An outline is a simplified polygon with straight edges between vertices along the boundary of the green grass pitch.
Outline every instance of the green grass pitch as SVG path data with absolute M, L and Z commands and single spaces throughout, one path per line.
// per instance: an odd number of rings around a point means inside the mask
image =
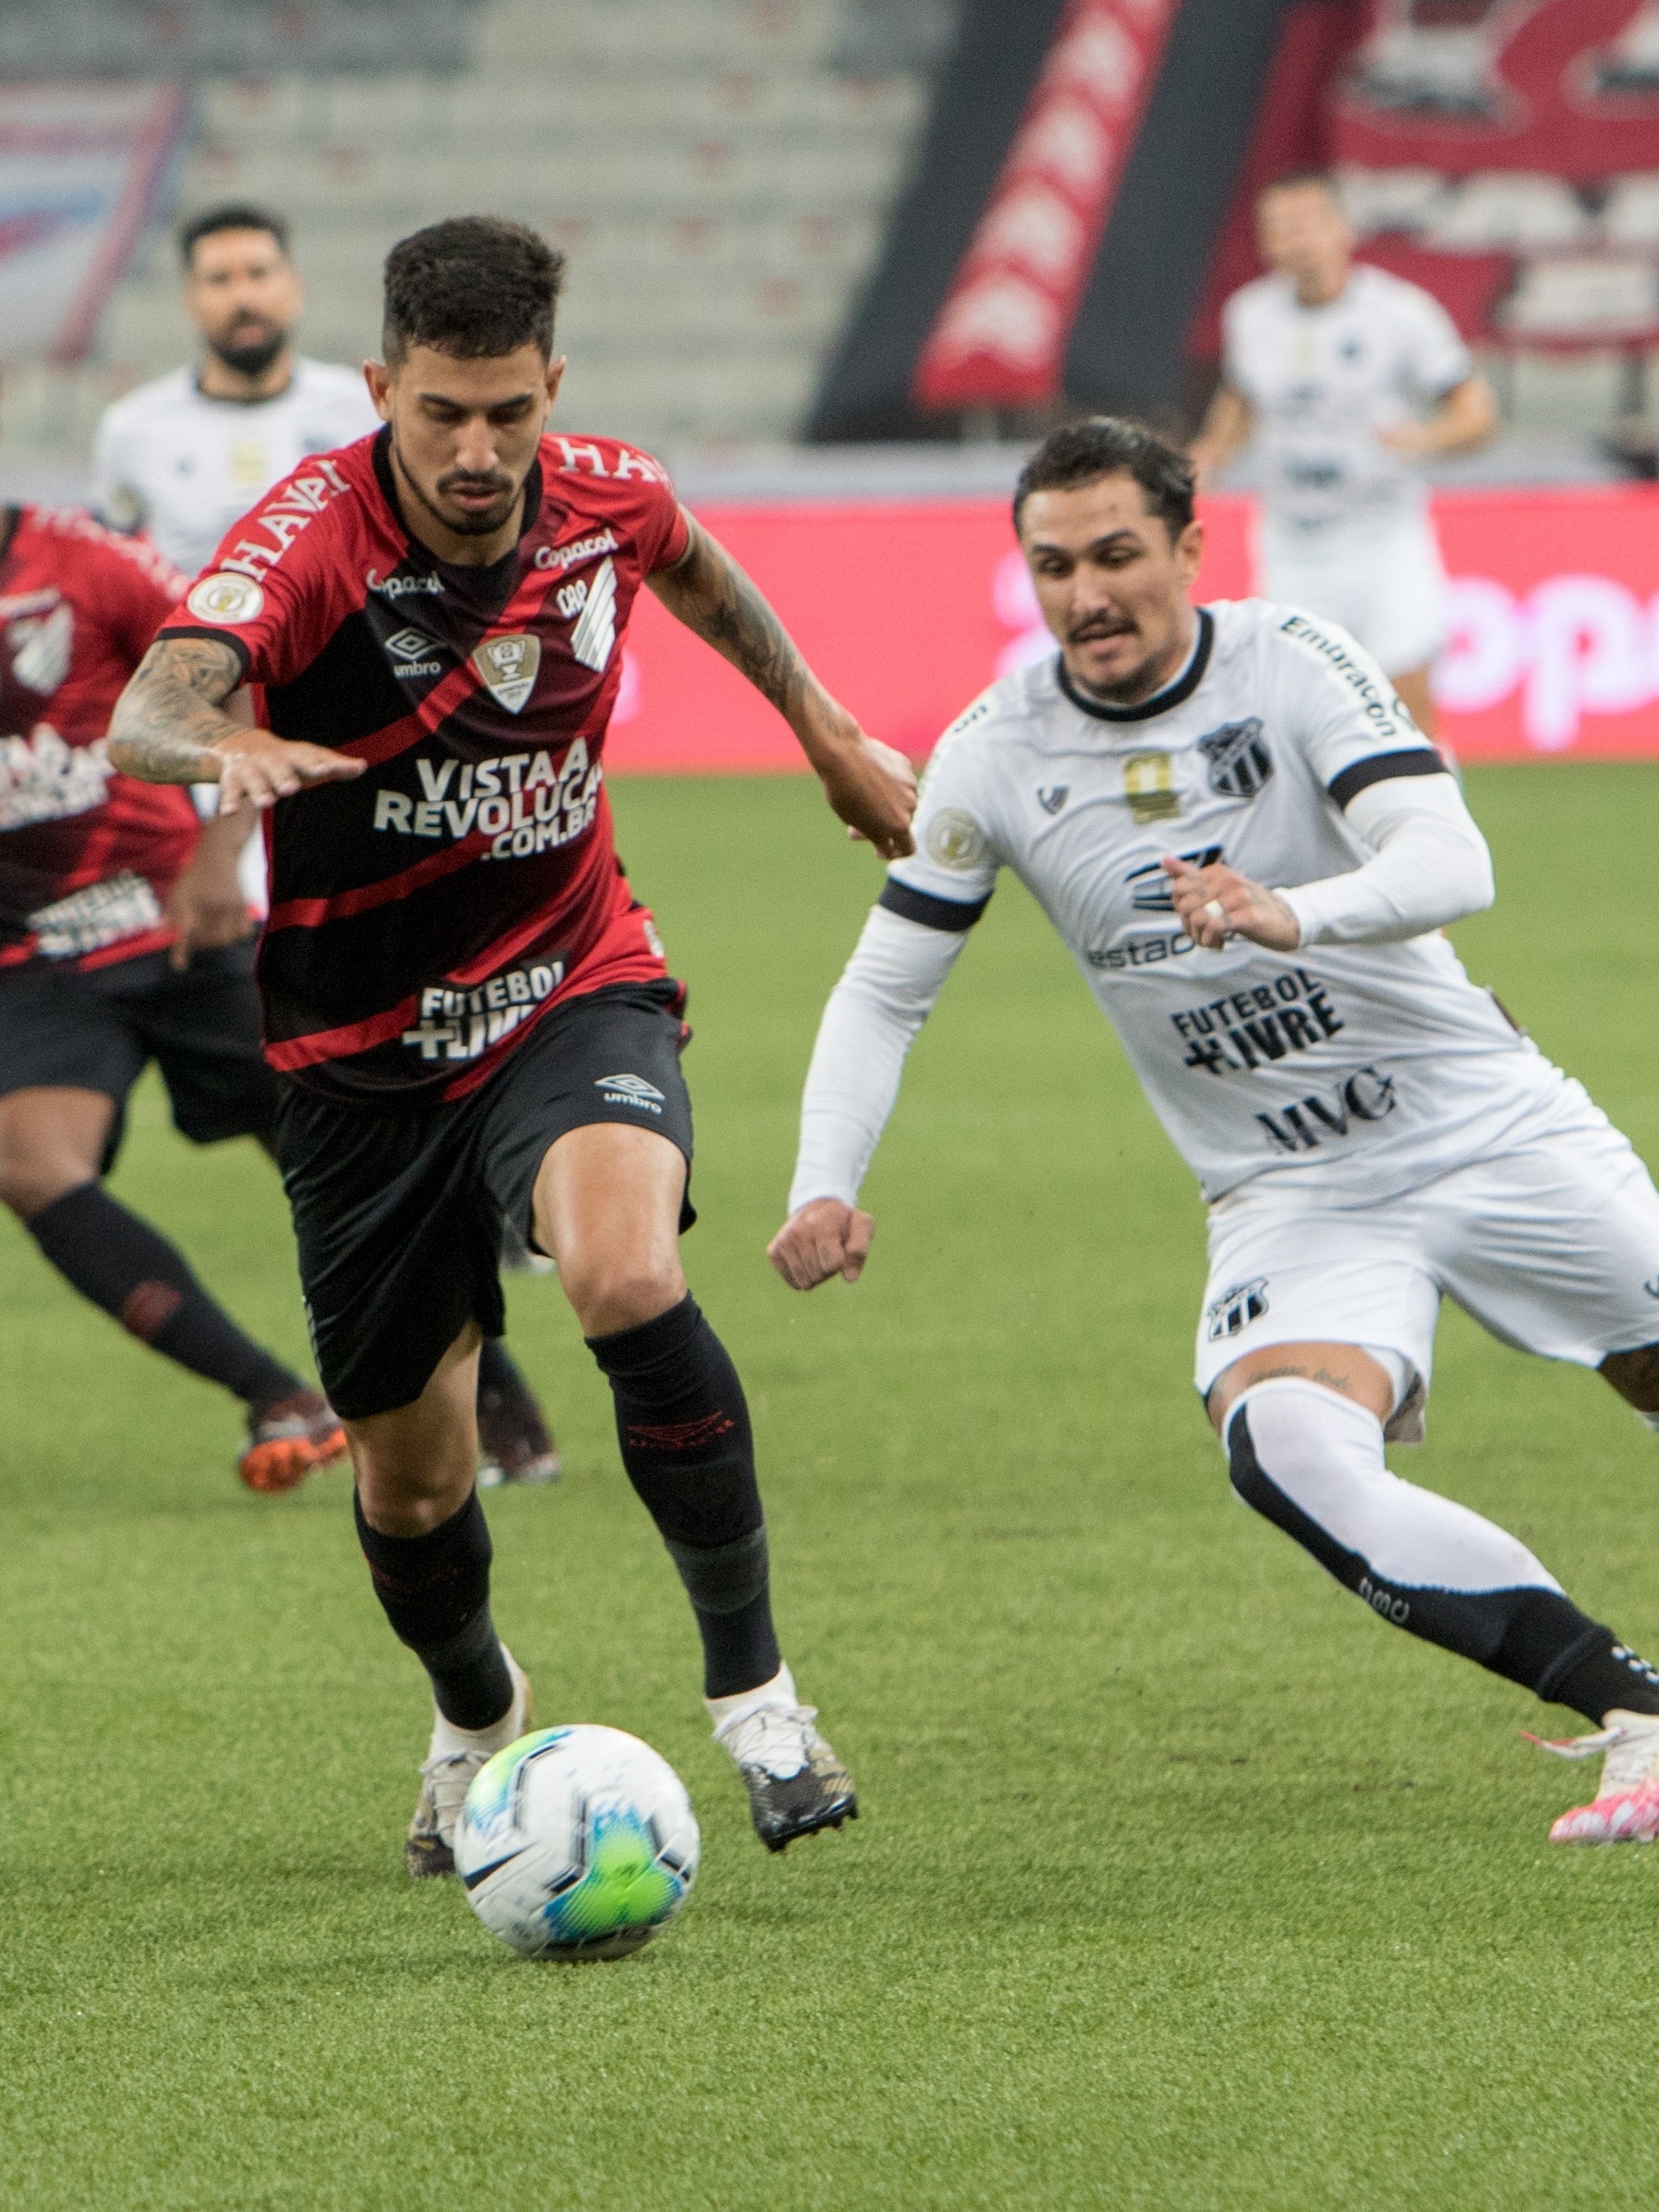
M 7 1217 L 0 1225 L 0 2204 L 23 2208 L 692 2208 L 1016 2207 L 1571 2207 L 1648 2201 L 1659 2140 L 1652 2055 L 1659 2023 L 1659 1853 L 1553 1851 L 1544 1829 L 1583 1780 L 1520 1743 L 1541 1714 L 1521 1693 L 1382 1626 L 1280 1536 L 1237 1507 L 1188 1383 L 1202 1252 L 1200 1204 L 1063 954 L 1022 891 L 1006 881 L 923 1040 L 867 1192 L 880 1229 L 866 1282 L 793 1297 L 761 1258 L 787 1187 L 797 1093 L 818 1010 L 875 888 L 875 862 L 843 844 L 809 784 L 634 783 L 615 792 L 623 851 L 691 986 L 701 1222 L 686 1244 L 692 1283 L 740 1362 L 757 1414 L 785 1650 L 859 1782 L 866 1818 L 771 1860 L 751 1838 L 735 1776 L 706 1737 L 691 1622 L 667 1560 L 620 1473 L 606 1394 L 552 1282 L 514 1281 L 511 1340 L 554 1406 L 568 1473 L 557 1491 L 493 1501 L 499 1622 L 536 1682 L 539 1718 L 605 1720 L 645 1735 L 684 1776 L 705 1829 L 703 1873 L 683 1920 L 634 1963 L 570 1970 L 524 1965 L 483 1932 L 453 1885 L 409 1886 L 399 1855 L 427 1725 L 424 1683 L 372 1603 L 338 1472 L 280 1501 L 239 1492 L 235 1410 L 73 1299 Z M 1458 932 L 1466 958 L 1654 1159 L 1659 1149 L 1651 906 L 1653 769 L 1559 765 L 1470 775 L 1499 864 L 1500 906 Z M 1658 1651 L 1659 1447 L 1594 1377 L 1520 1358 L 1447 1314 L 1426 1450 L 1397 1464 L 1514 1526 L 1596 1613 Z M 116 1187 L 175 1233 L 239 1316 L 297 1359 L 304 1336 L 277 1182 L 248 1146 L 192 1154 L 146 1088 Z

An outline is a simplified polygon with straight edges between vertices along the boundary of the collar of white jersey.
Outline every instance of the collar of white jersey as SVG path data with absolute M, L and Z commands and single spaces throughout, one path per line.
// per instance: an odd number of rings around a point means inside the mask
M 1073 687 L 1060 656 L 1056 663 L 1058 685 L 1068 700 L 1090 717 L 1113 723 L 1132 723 L 1160 715 L 1184 703 L 1195 691 L 1207 671 L 1214 645 L 1214 620 L 1206 607 L 1196 609 L 1197 627 L 1193 647 L 1182 670 L 1170 683 L 1139 704 L 1120 708 L 1086 696 Z

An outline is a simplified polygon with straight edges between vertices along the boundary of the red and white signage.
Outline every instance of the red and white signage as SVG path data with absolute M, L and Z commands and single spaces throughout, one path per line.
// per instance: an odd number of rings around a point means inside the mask
M 913 387 L 919 405 L 937 409 L 1039 405 L 1061 395 L 1065 349 L 1179 0 L 1071 0 L 983 216 L 917 362 Z
M 1435 508 L 1451 580 L 1451 635 L 1435 676 L 1444 734 L 1464 760 L 1659 756 L 1659 490 L 1619 487 L 1442 494 Z M 945 725 L 999 672 L 1055 649 L 1043 627 L 1002 501 L 704 507 L 698 516 L 765 590 L 819 675 L 875 735 L 924 758 Z M 642 592 L 630 630 L 624 683 L 607 747 L 608 766 L 621 772 L 780 772 L 804 765 L 788 728 L 741 677 Z M 1223 497 L 1205 503 L 1209 539 L 1199 596 L 1242 597 L 1252 589 L 1249 502 Z

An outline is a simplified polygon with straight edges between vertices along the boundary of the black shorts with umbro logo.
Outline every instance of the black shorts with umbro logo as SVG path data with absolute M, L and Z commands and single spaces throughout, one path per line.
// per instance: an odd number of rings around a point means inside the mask
M 281 1079 L 276 1148 L 294 1221 L 313 1348 L 322 1386 L 338 1413 L 358 1420 L 413 1402 L 469 1319 L 488 1335 L 502 1334 L 505 1315 L 498 1271 L 504 1221 L 534 1246 L 531 1205 L 536 1176 L 549 1147 L 571 1129 L 603 1122 L 652 1128 L 692 1161 L 692 1113 L 679 1058 L 689 1034 L 680 1018 L 681 987 L 669 981 L 613 986 L 557 1004 L 476 1092 L 436 1107 L 375 1109 L 333 1102 Z M 687 1197 L 682 1208 L 682 1230 L 696 1218 Z

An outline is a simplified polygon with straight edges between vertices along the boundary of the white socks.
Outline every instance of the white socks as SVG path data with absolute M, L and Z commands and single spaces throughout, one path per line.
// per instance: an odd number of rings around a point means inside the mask
M 1382 1428 L 1370 1411 L 1325 1387 L 1302 1379 L 1282 1378 L 1256 1382 L 1241 1394 L 1228 1428 L 1245 1411 L 1259 1466 L 1275 1487 L 1329 1540 L 1363 1562 L 1374 1577 L 1388 1585 L 1458 1592 L 1484 1592 L 1527 1586 L 1558 1592 L 1560 1586 L 1520 1541 L 1475 1512 L 1394 1476 L 1385 1465 Z
M 527 1682 L 503 1644 L 503 1650 L 513 1683 L 514 1694 L 509 1708 L 499 1721 L 483 1730 L 468 1731 L 446 1720 L 434 1705 L 433 1726 L 428 1758 L 473 1754 L 491 1755 L 515 1741 L 525 1732 L 527 1720 Z
M 793 1708 L 799 1703 L 790 1667 L 785 1663 L 769 1682 L 741 1693 L 703 1700 L 717 1736 L 729 1725 L 739 1722 L 763 1708 Z

